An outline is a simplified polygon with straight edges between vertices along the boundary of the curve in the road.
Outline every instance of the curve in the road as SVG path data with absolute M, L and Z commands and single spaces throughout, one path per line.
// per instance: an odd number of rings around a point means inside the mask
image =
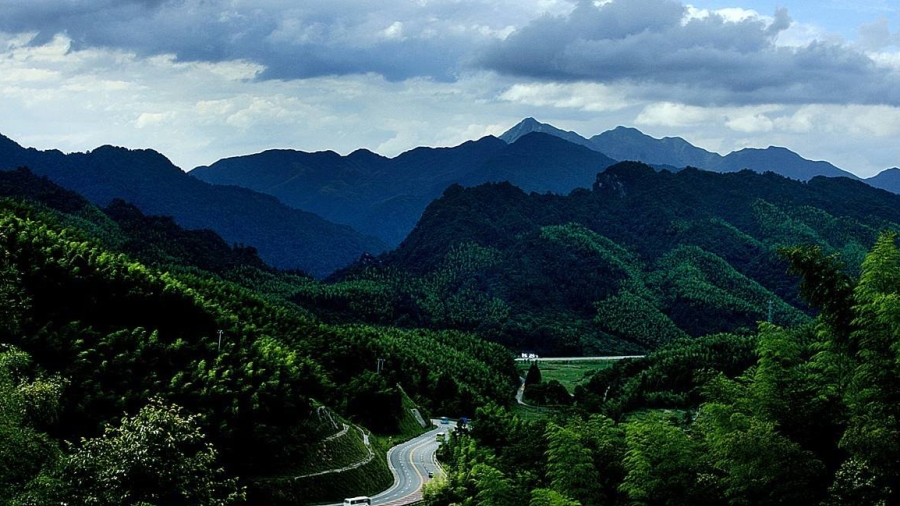
M 424 483 L 428 480 L 427 475 L 430 470 L 437 476 L 441 471 L 435 455 L 440 443 L 436 440 L 437 433 L 450 431 L 455 425 L 454 421 L 449 424 L 442 424 L 437 420 L 432 420 L 435 428 L 411 440 L 392 447 L 387 453 L 388 465 L 394 476 L 394 484 L 386 490 L 371 497 L 373 506 L 398 506 L 414 503 L 421 500 Z M 341 502 L 325 506 L 342 506 Z
M 421 500 L 424 483 L 428 480 L 427 475 L 429 471 L 439 473 L 440 469 L 436 462 L 435 453 L 440 444 L 435 440 L 438 433 L 450 430 L 452 425 L 439 425 L 435 428 L 407 442 L 392 448 L 388 454 L 389 467 L 394 474 L 394 484 L 387 490 L 372 497 L 372 505 L 393 506 L 415 503 Z

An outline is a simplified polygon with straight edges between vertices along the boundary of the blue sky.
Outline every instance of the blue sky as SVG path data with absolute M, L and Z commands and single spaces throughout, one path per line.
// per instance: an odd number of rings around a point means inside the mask
M 824 159 L 865 178 L 900 162 L 900 4 L 886 1 L 825 0 L 817 2 L 634 0 L 277 0 L 3 0 L 0 13 L 0 132 L 27 146 L 83 152 L 104 144 L 157 149 L 185 170 L 226 157 L 275 148 L 348 152 L 364 147 L 391 157 L 419 145 L 448 146 L 504 131 L 528 115 L 588 137 L 620 125 L 635 127 L 654 137 L 677 136 L 720 154 L 745 147 L 785 146 L 810 159 Z

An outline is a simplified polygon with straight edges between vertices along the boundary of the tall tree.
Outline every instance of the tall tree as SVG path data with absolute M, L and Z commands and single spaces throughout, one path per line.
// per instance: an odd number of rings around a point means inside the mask
M 594 465 L 590 450 L 585 446 L 578 433 L 571 429 L 550 422 L 547 427 L 548 448 L 547 453 L 547 473 L 552 489 L 564 496 L 577 500 L 586 506 L 591 504 L 595 504 L 600 495 L 598 470 Z
M 854 372 L 846 400 L 851 416 L 842 444 L 861 462 L 870 467 L 878 478 L 885 480 L 895 499 L 900 496 L 900 461 L 897 457 L 900 446 L 900 338 L 900 250 L 896 247 L 896 233 L 883 233 L 864 260 L 859 281 L 854 292 L 855 330 L 852 335 L 853 341 L 858 350 L 858 366 Z
M 199 430 L 197 416 L 185 414 L 182 409 L 154 398 L 134 416 L 126 416 L 118 426 L 109 426 L 102 436 L 82 441 L 75 451 L 63 459 L 60 467 L 30 492 L 25 504 L 45 502 L 50 498 L 65 498 L 68 503 L 101 506 L 226 506 L 244 499 L 244 493 L 233 479 L 226 478 L 223 469 L 217 464 L 217 452 Z

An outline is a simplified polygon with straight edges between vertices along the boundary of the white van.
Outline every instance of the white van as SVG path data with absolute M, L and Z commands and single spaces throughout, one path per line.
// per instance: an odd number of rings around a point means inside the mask
M 367 496 L 359 496 L 351 498 L 345 498 L 343 502 L 343 506 L 369 505 L 371 505 L 371 498 Z

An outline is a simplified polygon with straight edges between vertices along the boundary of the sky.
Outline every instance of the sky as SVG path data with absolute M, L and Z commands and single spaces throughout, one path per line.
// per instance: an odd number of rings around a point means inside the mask
M 361 147 L 391 157 L 418 146 L 452 146 L 488 135 L 499 135 L 527 116 L 588 137 L 619 126 L 634 127 L 653 137 L 680 137 L 697 146 L 723 154 L 746 147 L 784 146 L 812 160 L 826 160 L 864 178 L 900 164 L 900 4 L 895 0 L 749 1 L 745 0 L 469 0 L 1 0 L 0 5 L 0 133 L 27 147 L 85 152 L 105 144 L 158 150 L 185 171 L 224 158 L 278 148 L 349 153 Z

